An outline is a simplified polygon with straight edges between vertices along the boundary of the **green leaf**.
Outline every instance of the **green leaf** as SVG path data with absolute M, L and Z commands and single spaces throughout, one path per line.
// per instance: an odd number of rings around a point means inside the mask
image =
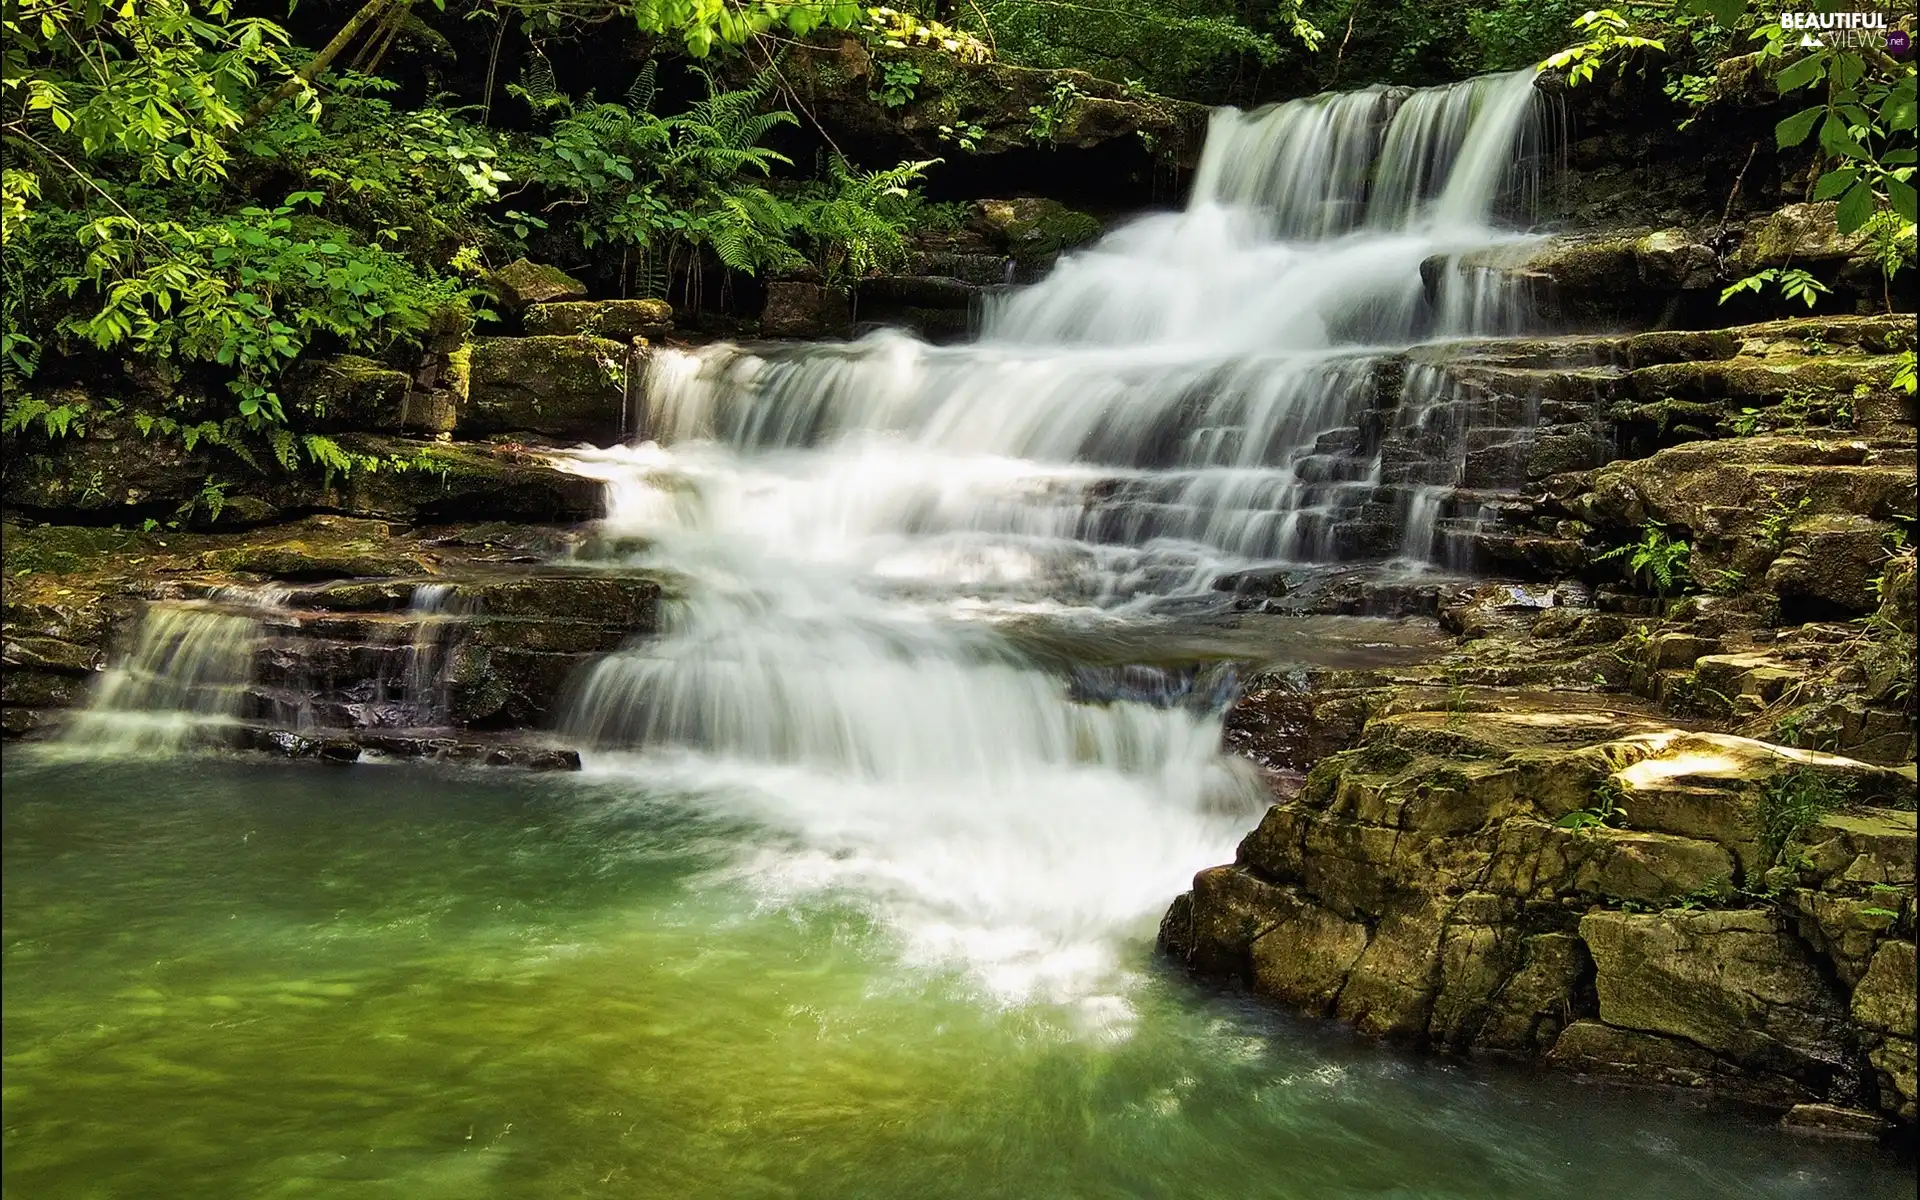
M 1781 70 L 1774 78 L 1775 87 L 1783 94 L 1816 81 L 1825 75 L 1827 65 L 1824 57 L 1818 54 L 1811 54 L 1794 62 Z
M 1814 189 L 1812 198 L 1816 201 L 1830 200 L 1839 195 L 1854 184 L 1859 179 L 1859 171 L 1855 168 L 1847 167 L 1825 173 L 1820 177 Z
M 1841 199 L 1836 214 L 1839 232 L 1844 235 L 1855 232 L 1865 225 L 1872 215 L 1874 204 L 1874 195 L 1870 186 L 1863 181 L 1855 184 Z
M 1866 149 L 1859 145 L 1848 131 L 1844 120 L 1836 115 L 1830 115 L 1820 128 L 1820 144 L 1828 153 L 1869 161 L 1872 157 Z
M 1776 141 L 1782 148 L 1796 146 L 1805 141 L 1812 130 L 1814 123 L 1824 112 L 1824 108 L 1817 107 L 1804 110 L 1779 122 L 1776 127 Z
M 1892 208 L 1905 222 L 1914 223 L 1920 219 L 1916 217 L 1916 189 L 1912 184 L 1896 179 L 1888 178 L 1887 183 L 1887 191 Z

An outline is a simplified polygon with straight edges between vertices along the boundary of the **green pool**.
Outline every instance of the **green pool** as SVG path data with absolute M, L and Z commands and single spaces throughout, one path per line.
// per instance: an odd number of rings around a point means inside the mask
M 810 853 L 787 832 L 671 778 L 630 774 L 542 777 L 376 766 L 329 770 L 201 760 L 110 765 L 52 761 L 12 752 L 4 776 L 4 1176 L 6 1197 L 727 1197 L 1181 1198 L 1488 1197 L 1909 1197 L 1910 1169 L 1884 1155 L 1792 1142 L 1746 1117 L 1542 1075 L 1407 1056 L 1189 984 L 1153 962 L 1150 920 L 1127 927 L 1101 989 L 1015 998 L 957 958 L 923 953 L 861 886 L 773 884 Z

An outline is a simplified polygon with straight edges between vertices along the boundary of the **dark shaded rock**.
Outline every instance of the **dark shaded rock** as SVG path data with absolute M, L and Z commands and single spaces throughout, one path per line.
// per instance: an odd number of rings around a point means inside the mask
M 853 329 L 852 295 L 847 288 L 793 280 L 769 282 L 761 318 L 761 333 L 776 338 L 843 338 L 851 336 Z
M 353 471 L 303 495 L 316 505 L 356 515 L 413 522 L 455 519 L 569 523 L 593 519 L 602 513 L 602 486 L 596 481 L 555 468 L 533 456 L 504 447 L 482 447 L 413 442 L 357 434 L 342 442 L 362 452 L 415 464 L 404 470 Z
M 1890 1126 L 1885 1119 L 1874 1113 L 1827 1104 L 1801 1104 L 1793 1107 L 1781 1121 L 1781 1127 L 1787 1131 L 1802 1136 L 1843 1141 L 1876 1142 Z
M 104 656 L 99 647 L 75 644 L 57 639 L 25 634 L 16 635 L 9 631 L 0 647 L 0 661 L 8 670 L 32 669 L 56 673 L 85 676 L 100 669 L 104 663 Z

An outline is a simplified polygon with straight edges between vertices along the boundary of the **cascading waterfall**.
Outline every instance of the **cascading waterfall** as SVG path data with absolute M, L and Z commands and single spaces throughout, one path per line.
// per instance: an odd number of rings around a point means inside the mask
M 261 638 L 263 617 L 285 600 L 285 593 L 276 589 L 229 586 L 203 601 L 155 603 L 142 616 L 131 651 L 101 677 L 85 710 L 70 724 L 63 741 L 92 753 L 116 755 L 169 753 L 197 743 L 218 741 L 228 733 L 237 716 L 253 673 L 254 654 Z
M 647 443 L 572 453 L 572 467 L 608 484 L 610 545 L 648 545 L 626 561 L 671 567 L 692 582 L 669 608 L 665 636 L 603 660 L 580 684 L 565 725 L 590 748 L 589 770 L 671 773 L 713 805 L 779 830 L 785 841 L 746 867 L 774 896 L 825 889 L 862 900 L 897 932 L 908 957 L 965 965 L 998 997 L 1106 997 L 1111 1013 L 1123 935 L 1143 931 L 1196 867 L 1224 858 L 1264 794 L 1244 764 L 1220 754 L 1220 686 L 1141 687 L 1129 676 L 1104 687 L 1037 663 L 1008 633 L 1012 621 L 1118 629 L 1249 565 L 1392 556 L 1409 486 L 1451 482 L 1412 478 L 1383 455 L 1365 414 L 1391 406 L 1401 382 L 1380 359 L 1426 336 L 1504 333 L 1514 310 L 1489 293 L 1427 301 L 1420 263 L 1524 237 L 1494 226 L 1495 210 L 1526 188 L 1523 165 L 1536 127 L 1531 72 L 1420 92 L 1374 89 L 1215 117 L 1189 209 L 1140 219 L 1062 261 L 1045 281 L 990 303 L 977 342 L 940 348 L 888 331 L 851 344 L 656 352 L 645 383 Z

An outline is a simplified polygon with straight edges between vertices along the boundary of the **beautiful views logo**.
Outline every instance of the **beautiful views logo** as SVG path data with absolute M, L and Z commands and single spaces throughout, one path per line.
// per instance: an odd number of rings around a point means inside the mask
M 1783 12 L 1778 19 L 1783 29 L 1800 33 L 1799 45 L 1805 47 L 1882 47 L 1895 56 L 1903 55 L 1911 46 L 1911 37 L 1906 31 L 1893 28 L 1885 12 Z

